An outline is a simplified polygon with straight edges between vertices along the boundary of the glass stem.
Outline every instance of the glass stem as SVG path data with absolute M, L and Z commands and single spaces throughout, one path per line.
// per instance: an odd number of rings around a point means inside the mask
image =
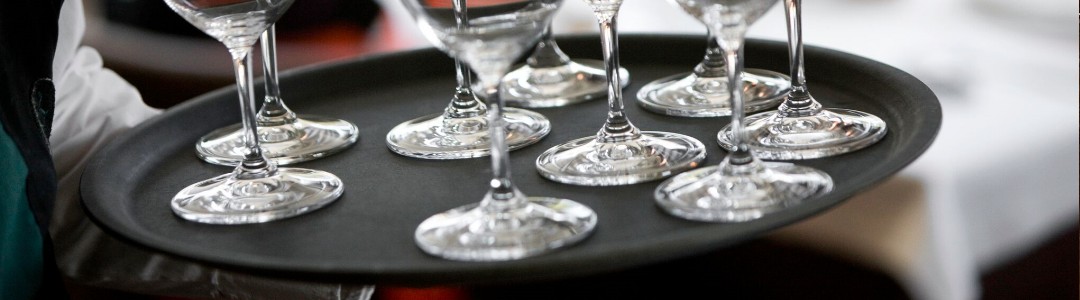
M 609 111 L 607 120 L 598 138 L 604 141 L 631 139 L 638 132 L 625 115 L 621 86 L 618 43 L 616 32 L 617 13 L 612 13 L 599 18 L 606 73 L 608 80 L 608 97 Z
M 276 40 L 275 26 L 272 25 L 263 33 L 260 39 L 265 83 L 265 96 L 264 103 L 258 114 L 257 119 L 260 126 L 272 126 L 288 124 L 296 121 L 296 115 L 284 105 L 281 99 L 277 73 Z
M 509 71 L 509 63 L 497 66 L 498 72 L 479 74 L 484 87 L 485 98 L 487 103 L 487 118 L 490 140 L 493 178 L 490 183 L 490 191 L 480 205 L 488 209 L 499 210 L 513 208 L 525 204 L 524 199 L 514 186 L 511 180 L 509 153 L 508 145 L 506 141 L 506 124 L 503 114 L 504 102 L 499 92 L 501 78 Z M 458 28 L 468 27 L 468 20 L 466 0 L 452 0 Z M 471 77 L 469 71 L 461 62 L 457 60 L 459 91 L 468 90 L 471 96 Z M 476 98 L 470 97 L 474 103 Z
M 463 109 L 474 108 L 479 104 L 475 97 L 471 88 L 472 77 L 468 67 L 464 63 L 459 60 L 455 59 L 457 85 L 451 106 L 452 108 Z
M 704 78 L 717 78 L 724 77 L 726 73 L 724 53 L 717 42 L 715 33 L 714 35 L 711 29 L 708 32 L 708 46 L 703 61 L 694 68 L 694 74 L 699 77 Z
M 259 144 L 254 97 L 254 87 L 250 85 L 253 78 L 250 72 L 252 61 L 250 55 L 252 49 L 248 48 L 244 51 L 233 51 L 233 61 L 241 110 L 244 135 L 244 142 L 246 150 L 243 161 L 234 172 L 237 177 L 242 179 L 261 178 L 272 174 L 276 169 L 275 165 L 264 157 Z
M 497 85 L 491 86 L 485 88 L 489 110 L 488 115 L 489 131 L 491 143 L 491 153 L 493 178 L 490 184 L 491 189 L 490 192 L 491 199 L 495 200 L 501 203 L 505 203 L 517 198 L 518 193 L 511 180 L 510 163 L 508 145 L 506 141 L 506 123 L 502 115 L 503 112 L 504 102 L 498 91 Z
M 780 113 L 785 116 L 804 116 L 818 113 L 821 109 L 821 105 L 809 94 L 806 84 L 804 69 L 803 44 L 801 26 L 801 6 L 802 0 L 785 0 L 784 4 L 789 42 L 789 57 L 791 84 L 791 89 L 786 99 L 780 106 Z
M 532 55 L 527 60 L 528 67 L 537 68 L 547 68 L 563 66 L 569 63 L 570 61 L 569 57 L 564 53 L 563 53 L 554 40 L 552 32 L 552 27 L 550 24 L 545 30 L 542 39 L 537 45 Z
M 472 82 L 472 75 L 468 66 L 464 64 L 461 60 L 455 58 L 455 64 L 457 85 L 454 96 L 450 105 L 446 111 L 446 115 L 452 118 L 473 117 L 483 113 L 483 108 L 477 100 L 471 88 Z M 453 0 L 454 15 L 458 27 L 463 28 L 467 26 L 468 18 L 465 0 Z
M 725 49 L 725 53 L 727 65 L 726 71 L 728 80 L 730 97 L 732 105 L 731 125 L 732 127 L 732 142 L 737 148 L 729 154 L 728 159 L 731 164 L 737 165 L 749 163 L 753 161 L 753 157 L 746 143 L 744 124 L 745 113 L 744 108 L 743 90 L 741 76 L 743 68 L 743 63 L 739 58 L 739 53 L 742 47 L 740 41 L 738 49 Z

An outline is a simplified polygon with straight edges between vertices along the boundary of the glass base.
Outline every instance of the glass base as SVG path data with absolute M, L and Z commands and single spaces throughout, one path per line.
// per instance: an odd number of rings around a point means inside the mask
M 437 113 L 408 121 L 398 125 L 389 132 L 386 138 L 389 149 L 400 155 L 417 158 L 439 160 L 475 158 L 491 155 L 487 116 L 483 115 L 463 118 L 445 118 L 443 113 Z M 503 115 L 508 124 L 506 141 L 511 151 L 536 143 L 550 132 L 551 127 L 550 122 L 546 117 L 533 111 L 505 107 Z
M 519 259 L 541 254 L 579 242 L 588 236 L 595 227 L 597 220 L 596 214 L 588 207 L 570 200 L 538 197 L 530 197 L 525 200 L 523 195 L 517 204 L 495 203 L 490 199 L 484 199 L 491 205 L 471 204 L 460 207 L 432 216 L 420 224 L 415 233 L 415 241 L 421 249 L 429 254 L 447 259 L 466 261 L 502 261 Z
M 831 177 L 822 171 L 789 163 L 764 163 L 756 160 L 747 165 L 731 165 L 726 158 L 720 165 L 691 171 L 680 174 L 660 184 L 656 190 L 654 195 L 658 205 L 667 212 L 678 217 L 691 220 L 713 222 L 741 222 L 753 220 L 800 203 L 804 200 L 822 195 L 831 191 L 833 184 Z
M 828 108 L 815 115 L 800 117 L 783 117 L 776 111 L 762 113 L 750 116 L 745 119 L 748 145 L 760 159 L 771 160 L 791 160 L 821 158 L 850 152 L 864 148 L 881 140 L 887 133 L 886 123 L 876 116 L 863 112 L 848 109 Z M 717 137 L 720 146 L 730 151 L 734 148 L 731 141 L 731 125 L 722 128 Z
M 358 128 L 348 121 L 316 116 L 299 116 L 294 123 L 275 126 L 258 126 L 258 133 L 264 156 L 278 165 L 287 165 L 312 160 L 339 152 L 354 144 L 358 139 Z M 200 139 L 196 146 L 196 152 L 200 159 L 213 164 L 229 166 L 237 166 L 242 160 L 246 151 L 241 124 L 234 124 L 211 132 Z
M 640 89 L 637 95 L 639 104 L 648 111 L 660 114 L 683 117 L 718 117 L 731 115 L 731 107 L 727 78 L 703 78 L 691 73 L 683 73 L 670 76 L 651 82 Z M 745 110 L 749 112 L 761 111 L 779 105 L 784 99 L 790 88 L 790 81 L 788 76 L 772 71 L 757 69 L 746 69 L 743 75 Z
M 190 221 L 212 224 L 243 224 L 262 223 L 295 216 L 313 211 L 333 202 L 344 192 L 343 184 L 339 178 L 329 172 L 296 168 L 279 168 L 269 176 L 252 179 L 239 179 L 232 173 L 221 175 L 186 187 L 173 198 L 171 204 L 174 214 Z
M 706 151 L 702 143 L 691 137 L 679 134 L 662 132 L 641 132 L 639 138 L 616 142 L 599 142 L 595 136 L 581 138 L 553 147 L 539 156 L 536 162 L 537 171 L 544 177 L 550 180 L 573 185 L 598 186 L 626 185 L 660 179 L 700 165 L 705 159 Z
M 507 74 L 502 80 L 501 95 L 507 105 L 520 107 L 533 108 L 559 107 L 597 99 L 605 99 L 607 95 L 607 79 L 606 72 L 603 67 L 603 61 L 591 60 L 579 60 L 563 66 L 548 68 L 541 68 L 535 69 L 525 65 Z M 629 73 L 625 68 L 620 68 L 620 84 L 624 89 L 629 83 Z

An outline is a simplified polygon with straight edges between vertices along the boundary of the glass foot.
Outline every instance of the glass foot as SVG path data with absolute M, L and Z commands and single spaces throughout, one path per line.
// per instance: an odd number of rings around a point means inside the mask
M 190 221 L 212 224 L 243 224 L 262 223 L 295 216 L 316 210 L 336 200 L 345 190 L 339 178 L 329 172 L 296 168 L 278 168 L 265 177 L 249 179 L 240 178 L 231 173 L 218 176 L 186 187 L 173 198 L 171 205 L 175 214 Z
M 697 167 L 704 160 L 706 152 L 702 143 L 691 137 L 679 134 L 662 132 L 641 132 L 638 138 L 615 142 L 599 142 L 595 136 L 581 138 L 553 147 L 539 156 L 536 162 L 537 170 L 543 177 L 558 182 L 575 185 L 596 186 L 626 185 L 660 179 L 685 170 Z
M 742 222 L 757 219 L 767 214 L 779 211 L 813 197 L 825 194 L 831 191 L 833 184 L 830 176 L 821 171 L 788 163 L 764 163 L 755 159 L 753 163 L 742 165 L 732 165 L 726 160 L 718 166 L 698 169 L 680 174 L 660 184 L 656 190 L 654 196 L 659 206 L 670 214 L 689 220 L 716 222 Z
M 354 144 L 358 139 L 358 128 L 348 121 L 316 116 L 300 116 L 294 123 L 275 126 L 258 126 L 260 145 L 263 149 L 264 156 L 278 165 L 287 165 L 312 160 L 339 152 Z M 241 124 L 236 124 L 215 130 L 202 137 L 196 145 L 196 152 L 200 159 L 213 164 L 229 166 L 236 166 L 243 160 L 245 149 Z
M 644 86 L 637 94 L 639 104 L 648 111 L 660 114 L 683 117 L 715 117 L 731 115 L 727 78 L 723 77 L 713 78 L 699 77 L 693 73 L 682 73 L 659 79 Z M 761 111 L 780 104 L 790 89 L 789 77 L 776 72 L 758 69 L 746 69 L 743 75 L 745 110 L 749 112 Z
M 799 117 L 783 117 L 776 111 L 762 113 L 750 116 L 745 119 L 748 145 L 760 159 L 771 160 L 786 160 L 809 159 L 831 156 L 850 152 L 864 148 L 877 142 L 885 136 L 887 131 L 885 122 L 872 114 L 848 109 L 828 108 L 815 115 Z M 718 134 L 718 142 L 724 148 L 729 150 L 733 149 L 731 141 L 731 129 L 730 125 L 723 128 Z
M 489 198 L 480 203 L 462 206 L 433 216 L 421 223 L 415 233 L 415 241 L 422 250 L 432 255 L 452 260 L 471 261 L 502 261 L 519 259 L 537 255 L 581 241 L 591 233 L 597 222 L 596 214 L 588 207 L 570 200 L 551 198 L 519 196 L 520 200 L 509 200 L 516 203 L 495 203 Z
M 548 68 L 533 69 L 527 65 L 517 69 L 503 78 L 501 91 L 501 95 L 507 105 L 532 108 L 560 107 L 590 100 L 607 98 L 607 78 L 602 61 L 590 60 L 579 60 L 563 66 Z M 624 89 L 629 83 L 629 73 L 625 68 L 620 68 L 620 84 Z
M 425 159 L 461 159 L 488 156 L 491 150 L 486 115 L 463 118 L 445 118 L 443 113 L 437 113 L 408 121 L 398 125 L 389 132 L 386 139 L 388 147 L 396 153 L 406 156 Z M 536 143 L 550 132 L 551 127 L 550 122 L 545 116 L 529 110 L 506 108 L 503 115 L 508 124 L 507 133 L 507 142 L 509 150 L 515 150 Z

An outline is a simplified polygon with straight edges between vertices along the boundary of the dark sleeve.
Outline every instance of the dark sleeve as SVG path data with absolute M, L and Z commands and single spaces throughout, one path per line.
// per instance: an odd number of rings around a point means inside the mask
M 44 278 L 36 299 L 68 299 L 56 268 L 48 230 L 48 226 L 56 191 L 56 175 L 49 149 L 48 140 L 52 122 L 55 90 L 51 81 L 52 63 L 58 36 L 58 19 L 63 0 L 0 0 L 0 121 L 6 134 L 10 136 L 25 161 L 28 172 L 26 182 L 26 194 L 29 205 L 43 238 Z

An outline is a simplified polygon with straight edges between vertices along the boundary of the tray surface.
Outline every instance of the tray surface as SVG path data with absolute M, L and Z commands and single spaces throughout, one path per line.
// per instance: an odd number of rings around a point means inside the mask
M 226 87 L 180 105 L 118 137 L 96 154 L 83 175 L 81 191 L 86 209 L 103 228 L 142 246 L 219 266 L 255 272 L 262 275 L 345 282 L 418 285 L 482 283 L 553 279 L 629 268 L 708 252 L 820 213 L 892 175 L 917 158 L 932 142 L 941 124 L 941 109 L 936 97 L 924 84 L 905 72 L 868 59 L 821 48 L 806 47 L 807 74 L 811 91 L 823 105 L 861 110 L 878 115 L 889 124 L 889 133 L 881 142 L 863 150 L 835 157 L 795 162 L 827 171 L 837 183 L 833 192 L 782 212 L 751 222 L 736 224 L 699 223 L 675 218 L 659 210 L 651 197 L 659 181 L 619 187 L 579 187 L 543 180 L 534 169 L 535 158 L 546 149 L 572 139 L 595 134 L 606 116 L 604 99 L 561 108 L 535 110 L 552 119 L 553 132 L 537 144 L 510 153 L 515 183 L 528 195 L 571 199 L 592 207 L 600 218 L 595 232 L 582 243 L 550 254 L 511 262 L 485 263 L 447 261 L 426 255 L 415 246 L 412 235 L 419 222 L 436 213 L 481 200 L 490 176 L 489 158 L 448 161 L 419 160 L 395 155 L 385 147 L 385 135 L 398 123 L 445 108 L 454 86 L 452 60 L 434 49 L 423 49 L 289 71 L 281 76 L 282 95 L 290 107 L 301 113 L 343 118 L 359 125 L 361 138 L 355 146 L 335 155 L 296 166 L 334 172 L 345 182 L 346 192 L 337 202 L 310 214 L 265 224 L 230 226 L 196 224 L 179 219 L 170 211 L 169 200 L 185 186 L 231 170 L 198 161 L 192 147 L 201 134 L 240 121 L 234 86 Z M 694 36 L 623 35 L 620 39 L 622 66 L 630 70 L 633 81 L 625 91 L 628 116 L 642 130 L 668 131 L 691 135 L 707 145 L 709 165 L 719 163 L 726 153 L 716 145 L 716 132 L 730 121 L 726 118 L 676 118 L 645 112 L 632 97 L 640 87 L 655 79 L 690 70 L 704 54 L 705 38 Z M 784 42 L 749 41 L 746 67 L 787 72 L 787 51 Z M 597 58 L 601 55 L 598 37 L 575 36 L 559 39 L 560 46 L 574 58 Z

